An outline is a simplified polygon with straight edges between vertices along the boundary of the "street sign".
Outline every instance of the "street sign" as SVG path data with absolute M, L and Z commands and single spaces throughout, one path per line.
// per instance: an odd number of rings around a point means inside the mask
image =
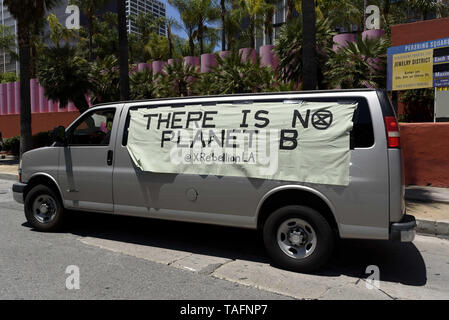
M 449 38 L 444 38 L 435 40 L 393 47 L 388 48 L 387 89 L 391 91 L 436 87 L 445 87 L 449 86 Z

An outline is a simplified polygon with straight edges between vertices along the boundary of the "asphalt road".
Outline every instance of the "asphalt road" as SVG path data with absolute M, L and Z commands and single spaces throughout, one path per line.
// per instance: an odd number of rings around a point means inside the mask
M 78 213 L 71 216 L 69 225 L 61 233 L 42 233 L 32 230 L 26 222 L 22 206 L 12 201 L 11 189 L 12 181 L 0 180 L 0 299 L 293 299 L 449 299 L 449 240 L 423 236 L 418 236 L 414 243 L 403 244 L 384 241 L 361 241 L 349 240 L 341 241 L 329 266 L 318 273 L 309 275 L 290 272 L 272 267 L 266 257 L 260 236 L 257 232 L 230 228 L 105 215 Z M 72 275 L 66 273 L 66 268 L 73 265 L 79 268 L 79 289 L 67 289 L 65 280 Z M 373 265 L 379 268 L 380 278 L 379 287 L 369 286 L 366 268 Z

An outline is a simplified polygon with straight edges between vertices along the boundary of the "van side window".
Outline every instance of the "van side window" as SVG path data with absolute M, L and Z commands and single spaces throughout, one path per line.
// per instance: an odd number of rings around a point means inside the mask
M 368 148 L 374 146 L 374 133 L 372 120 L 368 102 L 365 98 L 347 96 L 343 100 L 339 97 L 323 97 L 297 98 L 301 100 L 311 102 L 337 102 L 344 103 L 345 101 L 352 103 L 357 102 L 358 106 L 354 114 L 353 121 L 353 130 L 351 131 L 350 142 L 350 149 L 359 148 Z M 128 113 L 124 129 L 122 141 L 123 146 L 127 146 L 128 134 L 128 130 L 130 119 L 130 115 Z M 269 99 L 265 100 L 261 100 L 260 102 L 280 102 L 285 100 L 273 99 L 274 100 Z M 133 109 L 137 109 L 137 107 L 132 107 Z
M 74 128 L 69 132 L 69 145 L 81 145 L 86 146 L 91 145 L 100 146 L 105 145 L 103 146 L 109 145 L 110 136 L 112 129 L 115 112 L 115 109 L 106 109 L 102 110 L 97 110 L 87 114 L 75 124 Z
M 353 129 L 351 133 L 351 149 L 356 148 L 368 148 L 374 145 L 374 134 L 372 120 L 369 107 L 367 101 L 364 99 L 359 101 L 359 105 L 354 114 L 353 121 Z

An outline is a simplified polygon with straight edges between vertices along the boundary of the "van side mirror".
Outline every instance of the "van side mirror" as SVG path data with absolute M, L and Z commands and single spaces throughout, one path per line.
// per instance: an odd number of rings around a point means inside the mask
M 65 128 L 64 126 L 58 126 L 54 128 L 53 133 L 53 137 L 55 142 L 59 144 L 66 145 L 66 143 Z

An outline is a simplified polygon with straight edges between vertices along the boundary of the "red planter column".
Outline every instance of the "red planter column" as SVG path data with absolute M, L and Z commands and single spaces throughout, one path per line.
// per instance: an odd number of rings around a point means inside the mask
M 8 111 L 7 104 L 7 91 L 6 84 L 0 84 L 0 115 L 6 115 Z
M 213 68 L 217 66 L 217 58 L 215 54 L 204 54 L 202 55 L 201 56 L 201 73 L 205 73 L 210 72 Z
M 193 56 L 188 56 L 184 57 L 184 62 L 187 64 L 189 64 L 193 66 L 198 66 L 199 68 L 200 64 L 200 60 L 199 57 Z
M 362 37 L 364 40 L 368 38 L 372 39 L 373 38 L 375 39 L 383 37 L 385 35 L 385 31 L 382 29 L 375 29 L 371 30 L 367 30 L 363 32 L 362 33 Z
M 251 60 L 254 64 L 257 60 L 257 53 L 255 49 L 249 48 L 241 48 L 243 49 L 239 49 L 239 54 L 241 55 L 242 59 L 242 61 L 246 61 Z
M 21 101 L 20 96 L 20 81 L 16 81 L 18 82 L 14 82 L 14 86 L 15 106 L 15 112 L 16 114 L 20 114 L 20 105 Z
M 11 82 L 6 84 L 7 96 L 7 113 L 10 114 L 14 114 L 15 112 L 15 100 L 14 87 L 14 83 Z
M 333 51 L 337 51 L 339 49 L 347 46 L 348 42 L 353 42 L 357 39 L 356 38 L 355 34 L 349 33 L 341 33 L 343 34 L 339 34 L 333 37 L 334 44 L 333 47 Z
M 152 67 L 153 73 L 154 75 L 160 73 L 162 73 L 164 68 L 167 63 L 168 62 L 162 61 L 153 61 L 152 63 Z
M 263 66 L 269 66 L 273 68 L 274 69 L 276 69 L 278 65 L 278 60 L 273 50 L 274 50 L 274 45 L 265 45 L 260 47 L 259 52 L 260 52 L 261 64 Z
M 45 90 L 40 84 L 38 88 L 39 98 L 39 112 L 42 113 L 47 113 L 48 111 L 48 100 L 45 95 Z
M 218 54 L 221 59 L 223 59 L 230 55 L 232 52 L 230 51 L 220 51 Z

